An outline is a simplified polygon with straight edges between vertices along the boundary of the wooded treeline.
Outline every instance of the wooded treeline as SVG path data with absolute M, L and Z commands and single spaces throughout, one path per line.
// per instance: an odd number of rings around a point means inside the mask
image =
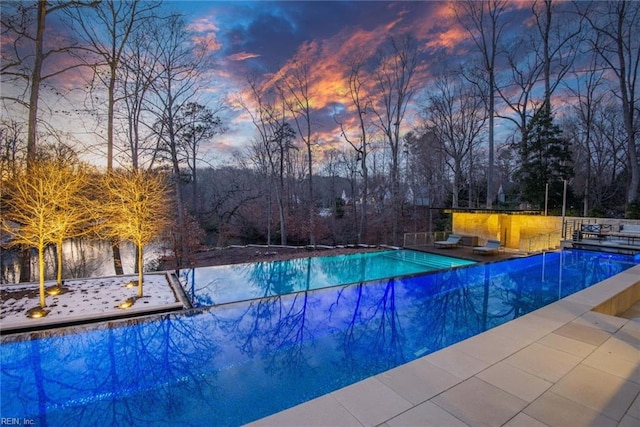
M 334 77 L 332 111 L 317 108 L 322 97 L 317 84 L 322 72 L 317 42 L 307 42 L 281 69 L 245 78 L 244 92 L 214 103 L 203 94 L 219 91 L 212 83 L 216 66 L 205 37 L 196 37 L 182 15 L 167 12 L 161 1 L 50 1 L 8 2 L 2 9 L 2 80 L 1 167 L 3 186 L 21 167 L 32 168 L 40 146 L 106 160 L 106 175 L 120 169 L 162 172 L 171 185 L 176 219 L 174 253 L 188 254 L 200 227 L 211 236 L 208 244 L 251 243 L 286 244 L 401 243 L 402 232 L 425 229 L 429 207 L 520 208 L 561 211 L 564 182 L 568 182 L 567 210 L 575 215 L 640 217 L 638 190 L 640 179 L 638 128 L 640 112 L 637 78 L 640 65 L 640 2 L 570 2 L 543 0 L 528 3 L 499 0 L 454 2 L 451 23 L 466 33 L 464 55 L 452 55 L 452 51 L 429 51 L 429 45 L 408 33 L 385 33 L 378 45 L 360 46 Z M 203 159 L 232 124 L 224 121 L 230 108 L 252 121 L 254 132 L 232 158 L 213 164 Z M 516 37 L 506 31 L 515 8 L 530 10 Z M 73 111 L 61 111 L 58 100 L 72 100 Z

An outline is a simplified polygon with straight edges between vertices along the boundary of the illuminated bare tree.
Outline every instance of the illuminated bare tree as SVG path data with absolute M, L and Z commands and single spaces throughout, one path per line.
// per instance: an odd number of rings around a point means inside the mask
M 138 297 L 143 297 L 143 253 L 144 247 L 155 240 L 164 230 L 168 226 L 171 204 L 166 176 L 153 171 L 128 171 L 114 170 L 112 174 L 105 174 L 102 188 L 107 199 L 102 202 L 101 215 L 104 219 L 103 233 L 110 238 L 129 241 L 136 245 L 138 257 Z
M 28 172 L 26 167 L 20 169 L 15 179 L 10 182 L 3 182 L 2 214 L 2 229 L 11 237 L 10 245 L 22 245 L 38 249 L 40 306 L 45 308 L 45 270 L 44 251 L 48 244 L 60 244 L 64 239 L 75 236 L 82 229 L 81 225 L 87 218 L 83 215 L 81 196 L 82 190 L 87 184 L 87 175 L 82 167 L 74 166 L 56 159 L 36 160 L 32 164 Z M 62 262 L 59 258 L 58 281 L 61 281 Z M 58 247 L 58 257 L 63 251 Z
M 88 235 L 92 232 L 91 215 L 88 215 L 88 209 L 89 205 L 86 191 L 90 182 L 91 170 L 86 166 L 81 164 L 76 166 L 63 166 L 67 171 L 68 177 L 66 191 L 61 193 L 57 200 L 58 208 L 51 215 L 49 219 L 53 225 L 53 242 L 56 246 L 57 264 L 57 272 L 56 279 L 58 286 L 62 286 L 63 260 L 63 244 L 66 240 Z

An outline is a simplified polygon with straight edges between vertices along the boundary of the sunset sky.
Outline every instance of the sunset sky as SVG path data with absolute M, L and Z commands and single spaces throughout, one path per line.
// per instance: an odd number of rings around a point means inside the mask
M 416 37 L 425 53 L 421 61 L 421 71 L 415 84 L 427 90 L 431 78 L 442 71 L 465 62 L 472 45 L 465 30 L 456 22 L 450 2 L 436 1 L 417 2 L 357 1 L 212 2 L 208 1 L 188 2 L 169 2 L 164 6 L 186 14 L 194 31 L 202 37 L 207 37 L 217 62 L 215 83 L 211 96 L 220 96 L 224 91 L 228 101 L 227 105 L 236 106 L 234 99 L 237 94 L 245 93 L 247 76 L 277 73 L 302 49 L 311 49 L 314 60 L 311 91 L 314 96 L 316 109 L 314 120 L 320 135 L 320 144 L 324 147 L 339 147 L 345 144 L 332 116 L 345 104 L 346 82 L 351 60 L 358 55 L 372 56 L 389 36 L 411 33 Z M 233 108 L 224 113 L 230 130 L 214 142 L 217 153 L 226 153 L 245 144 L 253 131 L 242 111 Z M 525 22 L 531 17 L 530 2 L 515 2 L 508 7 L 506 39 L 516 36 L 532 23 Z M 417 121 L 415 107 L 408 115 L 405 132 Z
M 415 84 L 419 89 L 413 100 L 417 103 L 435 75 L 460 66 L 468 66 L 472 60 L 473 45 L 464 29 L 456 22 L 450 2 L 438 1 L 414 2 L 310 1 L 235 1 L 221 2 L 203 0 L 199 1 L 164 1 L 163 12 L 175 11 L 184 14 L 195 40 L 207 40 L 212 65 L 207 73 L 198 102 L 214 106 L 222 104 L 226 107 L 220 114 L 228 131 L 203 148 L 207 152 L 206 159 L 213 162 L 223 162 L 234 152 L 247 146 L 255 134 L 253 126 L 239 104 L 239 98 L 247 103 L 247 76 L 267 78 L 290 64 L 293 58 L 303 50 L 312 58 L 311 91 L 314 109 L 313 120 L 320 148 L 346 147 L 334 118 L 334 114 L 343 112 L 349 106 L 345 99 L 350 62 L 359 55 L 372 56 L 388 37 L 412 33 L 424 50 Z M 62 101 L 50 93 L 43 93 L 43 106 L 54 113 L 49 123 L 65 128 L 94 148 L 91 155 L 98 159 L 104 151 L 93 135 L 92 131 L 104 132 L 85 114 L 70 116 L 63 112 L 77 108 L 73 96 L 81 97 L 84 84 L 71 73 L 60 78 L 67 80 L 58 83 L 70 91 Z M 514 1 L 507 8 L 504 16 L 507 23 L 503 39 L 507 45 L 533 25 L 530 2 Z M 408 113 L 403 131 L 408 131 L 417 120 L 415 103 Z M 497 122 L 498 129 L 506 124 Z

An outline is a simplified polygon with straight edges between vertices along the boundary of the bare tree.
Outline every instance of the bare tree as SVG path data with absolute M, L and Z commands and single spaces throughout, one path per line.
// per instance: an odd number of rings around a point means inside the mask
M 67 9 L 66 12 L 71 19 L 71 23 L 79 26 L 79 33 L 84 42 L 86 50 L 91 53 L 91 62 L 94 58 L 99 58 L 96 63 L 89 63 L 94 69 L 94 76 L 107 90 L 107 172 L 113 170 L 114 124 L 114 114 L 116 102 L 123 100 L 117 97 L 116 86 L 123 56 L 126 47 L 135 27 L 151 17 L 153 10 L 160 6 L 160 2 L 156 1 L 138 2 L 125 2 L 113 0 L 102 0 L 93 10 L 91 14 L 79 9 Z M 119 275 L 123 274 L 122 262 L 119 245 L 112 245 L 115 273 Z
M 487 104 L 489 124 L 488 151 L 487 196 L 487 208 L 491 208 L 495 194 L 494 187 L 494 138 L 495 128 L 494 121 L 496 114 L 495 106 L 496 84 L 496 63 L 499 53 L 499 45 L 505 24 L 502 16 L 507 6 L 507 0 L 494 0 L 480 1 L 468 0 L 464 2 L 457 3 L 454 10 L 459 21 L 467 31 L 481 54 L 483 67 L 488 83 Z
M 258 140 L 252 145 L 251 156 L 256 164 L 261 164 L 267 168 L 267 178 L 269 194 L 274 190 L 277 202 L 280 230 L 280 244 L 287 245 L 287 202 L 285 181 L 287 175 L 286 167 L 289 157 L 289 152 L 294 149 L 293 142 L 295 131 L 286 120 L 285 102 L 282 97 L 282 92 L 271 88 L 267 89 L 261 87 L 253 80 L 249 78 L 248 82 L 253 100 L 254 107 L 250 108 L 246 103 L 242 102 L 243 107 L 251 117 L 253 123 L 259 135 Z M 271 217 L 269 205 L 267 230 L 269 234 Z M 274 179 L 277 180 L 277 185 L 271 185 Z M 267 241 L 270 241 L 270 233 Z
M 155 41 L 150 37 L 154 21 L 146 20 L 134 29 L 134 34 L 126 45 L 123 54 L 122 66 L 119 70 L 119 74 L 122 81 L 120 87 L 123 107 L 121 111 L 120 123 L 122 123 L 125 145 L 124 150 L 127 154 L 134 169 L 144 167 L 151 170 L 155 165 L 156 157 L 156 141 L 147 110 L 152 86 L 157 76 L 157 57 L 152 54 L 155 50 Z M 117 108 L 115 114 L 119 113 Z
M 577 52 L 578 37 L 582 32 L 581 22 L 574 26 L 572 20 L 568 19 L 568 15 L 564 15 L 566 19 L 562 19 L 562 12 L 557 7 L 558 2 L 551 0 L 543 0 L 540 2 L 536 0 L 532 6 L 532 12 L 534 16 L 542 45 L 542 49 L 537 49 L 536 53 L 542 66 L 544 82 L 544 106 L 547 110 L 547 114 L 551 114 L 551 97 L 554 92 L 572 66 Z
M 88 192 L 90 185 L 92 174 L 91 168 L 82 164 L 61 165 L 61 169 L 66 169 L 65 173 L 68 177 L 66 182 L 65 191 L 60 193 L 57 200 L 58 208 L 49 216 L 53 229 L 52 235 L 56 250 L 57 259 L 56 263 L 57 269 L 57 285 L 62 287 L 63 271 L 63 243 L 70 239 L 75 239 L 89 235 L 95 230 L 91 215 L 87 213 L 90 205 Z
M 153 95 L 153 103 L 151 112 L 154 116 L 154 129 L 158 139 L 158 149 L 168 163 L 171 170 L 172 180 L 174 184 L 177 210 L 178 227 L 184 226 L 185 222 L 183 213 L 184 199 L 182 194 L 181 173 L 180 131 L 178 118 L 192 99 L 196 95 L 205 58 L 206 46 L 202 44 L 194 44 L 186 28 L 186 24 L 182 16 L 174 14 L 163 19 L 155 29 L 151 36 L 156 41 L 155 60 L 158 73 L 152 87 Z M 181 236 L 177 236 L 180 241 L 177 246 L 182 248 L 181 253 L 187 256 L 187 247 Z
M 348 95 L 355 110 L 357 122 L 357 137 L 352 137 L 343 122 L 339 122 L 342 136 L 347 142 L 356 152 L 356 162 L 360 162 L 362 178 L 362 192 L 360 196 L 361 208 L 360 219 L 358 229 L 358 243 L 362 243 L 367 234 L 367 216 L 369 192 L 368 189 L 368 171 L 367 156 L 369 152 L 369 122 L 366 118 L 367 113 L 370 109 L 371 102 L 366 93 L 366 80 L 364 74 L 362 61 L 354 61 L 351 65 L 348 81 L 349 87 L 349 91 Z
M 23 3 L 19 2 L 4 4 L 0 22 L 2 37 L 12 41 L 12 49 L 2 49 L 2 63 L 0 73 L 3 82 L 19 83 L 20 86 L 26 82 L 23 94 L 28 94 L 28 101 L 24 96 L 2 95 L 2 99 L 17 103 L 28 110 L 26 159 L 28 168 L 36 160 L 37 146 L 37 128 L 39 121 L 39 112 L 40 90 L 43 83 L 79 66 L 77 62 L 71 61 L 69 65 L 55 66 L 45 73 L 45 64 L 54 63 L 54 59 L 64 55 L 69 55 L 76 47 L 74 41 L 66 40 L 51 48 L 45 47 L 45 40 L 47 17 L 61 10 L 96 6 L 97 1 L 84 2 L 76 0 L 52 2 L 39 0 L 34 3 Z M 29 251 L 24 250 L 21 258 L 20 281 L 29 281 L 31 272 Z M 63 60 L 56 64 L 66 64 Z
M 17 3 L 3 6 L 11 6 L 12 10 L 1 15 L 2 35 L 13 41 L 13 50 L 3 49 L 2 55 L 3 63 L 0 69 L 3 80 L 27 82 L 28 101 L 20 98 L 11 96 L 2 98 L 16 102 L 28 109 L 27 152 L 27 162 L 35 161 L 38 114 L 38 109 L 40 97 L 40 89 L 43 82 L 79 66 L 77 62 L 67 66 L 55 67 L 50 71 L 43 74 L 45 63 L 61 55 L 69 55 L 76 47 L 74 42 L 69 41 L 51 48 L 46 48 L 44 42 L 48 16 L 60 10 L 79 10 L 85 6 L 96 6 L 98 2 L 94 1 L 89 2 L 75 0 L 67 1 L 49 2 L 45 0 L 40 0 L 30 4 Z
M 197 215 L 198 185 L 198 164 L 199 150 L 202 143 L 210 140 L 216 135 L 225 131 L 221 120 L 209 107 L 193 102 L 188 102 L 177 117 L 179 138 L 179 143 L 183 158 L 191 174 L 192 198 L 192 214 Z
M 203 213 L 209 229 L 216 229 L 218 235 L 216 244 L 219 248 L 225 245 L 234 221 L 238 221 L 244 207 L 263 195 L 259 188 L 256 188 L 253 176 L 248 170 L 243 173 L 236 168 L 230 167 L 224 167 L 216 169 L 210 168 L 202 172 L 207 184 L 201 195 L 206 202 Z
M 447 198 L 447 189 L 450 185 L 450 181 L 447 177 L 447 158 L 446 154 L 443 150 L 439 140 L 432 131 L 427 130 L 417 136 L 414 132 L 410 132 L 405 138 L 411 161 L 411 166 L 415 171 L 416 186 L 421 189 L 421 194 L 417 195 L 421 199 L 421 204 L 432 206 L 444 206 L 444 202 Z
M 24 126 L 15 120 L 11 119 L 3 120 L 0 123 L 0 180 L 11 180 L 16 174 L 21 163 L 24 163 L 26 156 L 26 142 L 24 138 Z
M 593 173 L 593 202 L 595 207 L 618 206 L 623 205 L 626 198 L 626 189 L 621 179 L 628 179 L 627 168 L 627 156 L 626 152 L 627 138 L 620 104 L 609 99 L 595 106 L 592 121 L 593 147 L 590 151 Z
M 540 49 L 539 41 L 534 39 L 530 43 L 524 40 L 520 40 L 507 52 L 506 57 L 510 70 L 511 76 L 502 84 L 497 84 L 495 89 L 508 108 L 509 114 L 495 114 L 500 118 L 505 119 L 514 124 L 520 136 L 519 145 L 527 144 L 527 130 L 529 121 L 541 103 L 535 98 L 534 93 L 544 67 L 537 55 L 527 55 L 523 58 L 522 51 L 531 52 L 536 52 Z
M 260 173 L 264 174 L 265 179 L 264 184 L 264 189 L 267 195 L 266 224 L 267 244 L 271 245 L 272 211 L 272 203 L 274 191 L 272 183 L 274 175 L 274 166 L 273 151 L 271 147 L 270 124 L 273 118 L 272 107 L 267 98 L 254 79 L 248 77 L 247 82 L 251 93 L 253 108 L 251 108 L 245 100 L 239 98 L 239 102 L 250 117 L 252 122 L 258 133 L 247 152 L 247 156 Z M 281 203 L 278 204 L 281 221 L 283 218 Z M 276 199 L 281 200 L 276 190 Z M 281 240 L 287 236 L 281 234 Z
M 113 166 L 114 124 L 114 110 L 116 102 L 120 100 L 116 96 L 116 87 L 118 74 L 125 49 L 136 26 L 141 25 L 142 21 L 150 19 L 153 15 L 153 11 L 162 4 L 158 1 L 132 2 L 125 2 L 113 0 L 103 0 L 93 9 L 93 13 L 87 13 L 79 9 L 67 9 L 67 13 L 72 19 L 72 23 L 77 23 L 80 28 L 79 33 L 86 45 L 85 49 L 100 59 L 95 66 L 95 76 L 107 89 L 107 170 L 111 170 Z
M 283 76 L 282 81 L 287 90 L 283 97 L 292 115 L 299 136 L 305 145 L 307 157 L 308 179 L 308 200 L 309 214 L 308 218 L 309 232 L 309 245 L 315 245 L 315 205 L 313 183 L 313 146 L 314 144 L 312 130 L 312 110 L 311 106 L 313 94 L 310 91 L 310 69 L 309 58 L 298 58 L 293 63 L 287 74 Z
M 375 124 L 384 135 L 391 152 L 391 162 L 390 173 L 391 189 L 392 239 L 393 244 L 398 244 L 399 218 L 401 209 L 400 190 L 399 164 L 401 144 L 401 127 L 405 118 L 407 107 L 416 90 L 415 83 L 413 79 L 418 66 L 418 51 L 417 41 L 409 35 L 405 35 L 401 39 L 389 38 L 388 52 L 380 52 L 379 65 L 375 72 L 375 92 L 371 95 L 377 99 L 372 105 L 372 110 L 376 117 Z
M 640 165 L 638 161 L 638 146 L 636 142 L 636 137 L 638 130 L 638 106 L 639 102 L 637 90 L 640 67 L 640 40 L 637 36 L 640 32 L 640 3 L 623 1 L 608 2 L 592 4 L 579 12 L 589 23 L 596 34 L 590 41 L 592 48 L 599 54 L 618 80 L 618 88 L 613 92 L 620 98 L 627 140 L 627 165 L 629 173 L 629 180 L 627 194 L 627 209 L 633 203 L 637 201 L 640 184 Z
M 475 86 L 469 84 L 465 85 L 463 79 L 443 76 L 436 81 L 433 89 L 427 97 L 427 104 L 424 108 L 425 128 L 435 136 L 440 144 L 441 149 L 446 155 L 447 163 L 452 173 L 453 181 L 452 185 L 453 205 L 454 209 L 459 206 L 459 195 L 464 178 L 464 164 L 470 165 L 472 158 L 473 148 L 478 146 L 481 141 L 479 136 L 486 122 L 486 116 L 481 97 L 477 92 Z
M 574 77 L 577 84 L 567 85 L 568 92 L 572 94 L 576 101 L 573 105 L 575 120 L 571 134 L 574 138 L 575 143 L 574 156 L 584 155 L 573 160 L 578 170 L 580 165 L 584 166 L 583 215 L 587 216 L 591 207 L 591 190 L 594 185 L 593 166 L 601 154 L 594 152 L 600 141 L 595 140 L 596 115 L 606 99 L 605 94 L 602 90 L 604 83 L 604 72 L 598 62 L 598 57 L 594 54 L 587 70 L 583 73 L 576 73 Z M 595 181 L 601 180 L 603 176 L 598 176 Z

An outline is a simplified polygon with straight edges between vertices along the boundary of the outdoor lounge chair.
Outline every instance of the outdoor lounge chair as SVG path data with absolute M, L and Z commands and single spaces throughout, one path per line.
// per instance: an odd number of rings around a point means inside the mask
M 501 245 L 500 241 L 496 240 L 488 240 L 485 246 L 479 247 L 473 247 L 473 253 L 484 254 L 492 254 L 497 253 L 501 250 Z
M 436 241 L 434 242 L 434 246 L 438 248 L 445 248 L 456 247 L 460 245 L 461 241 L 461 236 L 454 234 L 452 234 L 448 236 L 447 240 L 443 241 Z

